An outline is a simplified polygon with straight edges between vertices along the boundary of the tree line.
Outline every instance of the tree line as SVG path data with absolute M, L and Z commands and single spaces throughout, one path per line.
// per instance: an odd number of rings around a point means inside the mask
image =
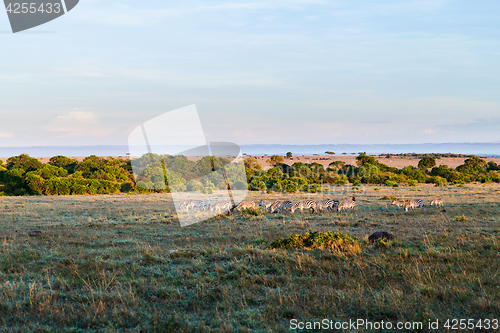
M 471 156 L 455 169 L 444 165 L 437 166 L 435 156 L 422 156 L 417 167 L 409 166 L 400 169 L 383 164 L 362 152 L 356 159 L 356 165 L 350 165 L 340 161 L 333 162 L 327 167 L 315 162 L 309 164 L 297 162 L 289 166 L 277 155 L 269 157 L 274 167 L 263 171 L 261 164 L 251 157 L 245 159 L 245 175 L 237 172 L 236 166 L 227 159 L 207 156 L 198 160 L 190 160 L 185 156 L 146 154 L 132 163 L 140 173 L 134 176 L 131 162 L 127 159 L 98 157 L 94 155 L 87 157 L 82 162 L 63 156 L 53 156 L 46 164 L 25 154 L 9 158 L 5 164 L 0 159 L 0 195 L 67 195 L 108 194 L 128 192 L 144 193 L 178 191 L 195 191 L 206 193 L 226 189 L 228 181 L 236 189 L 243 189 L 248 186 L 250 190 L 285 192 L 291 193 L 301 191 L 312 193 L 321 191 L 323 184 L 338 185 L 350 184 L 357 186 L 364 184 L 380 184 L 388 186 L 398 186 L 402 184 L 413 186 L 424 183 L 431 183 L 437 186 L 455 185 L 460 186 L 467 183 L 476 182 L 488 183 L 493 182 L 500 183 L 500 167 L 492 161 L 488 162 L 478 156 Z M 223 168 L 228 171 L 226 175 L 222 172 Z
M 496 163 L 491 161 L 487 163 L 484 159 L 476 156 L 469 156 L 464 163 L 456 168 L 451 168 L 445 165 L 437 166 L 435 156 L 423 156 L 418 163 L 418 167 L 408 166 L 400 169 L 381 163 L 371 156 L 361 153 L 356 157 L 356 165 L 349 165 L 342 161 L 334 161 L 327 167 L 315 162 L 309 164 L 297 162 L 289 166 L 276 156 L 271 156 L 268 161 L 272 163 L 273 167 L 264 171 L 260 163 L 252 157 L 245 160 L 248 184 L 252 190 L 294 192 L 301 191 L 313 193 L 319 191 L 323 184 L 342 185 L 350 183 L 355 186 L 362 184 L 379 184 L 396 187 L 402 184 L 413 186 L 424 183 L 431 183 L 437 186 L 456 185 L 460 186 L 466 183 L 477 182 L 487 183 L 492 182 L 500 183 L 500 168 Z

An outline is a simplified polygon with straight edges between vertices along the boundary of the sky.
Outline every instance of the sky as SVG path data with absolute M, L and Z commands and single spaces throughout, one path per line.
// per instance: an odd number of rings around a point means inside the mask
M 500 142 L 500 27 L 498 21 L 500 2 L 484 0 L 480 2 L 431 0 L 364 1 L 306 0 L 242 1 L 82 0 L 73 10 L 56 20 L 23 32 L 12 34 L 6 12 L 0 9 L 0 147 L 51 145 L 126 145 L 129 134 L 139 125 L 167 112 L 191 105 L 196 105 L 207 140 L 233 142 L 237 144 L 374 144 L 469 142 Z

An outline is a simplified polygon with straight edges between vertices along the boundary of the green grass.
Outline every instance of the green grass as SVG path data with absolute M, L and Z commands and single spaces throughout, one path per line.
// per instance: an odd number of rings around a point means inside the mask
M 252 211 L 219 217 L 184 228 L 179 227 L 168 195 L 114 195 L 58 197 L 0 197 L 0 331 L 17 332 L 70 331 L 120 332 L 128 331 L 189 332 L 289 332 L 290 319 L 315 320 L 326 318 L 334 320 L 355 319 L 421 321 L 451 318 L 497 318 L 500 311 L 500 202 L 496 185 L 444 189 L 421 184 L 422 192 L 415 193 L 401 187 L 397 197 L 404 199 L 423 198 L 427 203 L 434 198 L 443 197 L 446 211 L 430 207 L 405 213 L 378 198 L 395 193 L 388 187 L 375 191 L 369 186 L 364 194 L 356 196 L 357 207 L 354 212 L 314 214 L 274 214 Z M 366 238 L 375 231 L 387 231 L 396 236 L 394 241 L 370 245 Z M 302 243 L 272 249 L 274 241 L 302 238 Z M 338 245 L 351 242 L 356 251 L 340 251 Z M 305 195 L 289 195 L 284 197 L 294 200 L 305 199 Z M 261 196 L 253 192 L 248 198 L 258 202 Z M 334 196 L 343 200 L 352 197 L 350 193 Z M 43 232 L 29 237 L 29 232 L 37 228 Z M 319 194 L 308 196 L 312 198 L 335 197 Z

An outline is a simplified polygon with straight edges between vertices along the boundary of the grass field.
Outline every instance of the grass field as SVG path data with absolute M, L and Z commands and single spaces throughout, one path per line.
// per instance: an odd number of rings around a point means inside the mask
M 363 319 L 391 321 L 421 321 L 454 319 L 492 319 L 500 317 L 500 185 L 471 184 L 464 187 L 436 187 L 428 185 L 395 189 L 381 186 L 367 186 L 365 193 L 356 193 L 357 207 L 354 212 L 295 215 L 246 212 L 216 218 L 184 228 L 180 228 L 168 194 L 134 195 L 0 197 L 0 328 L 10 332 L 77 331 L 121 332 L 126 331 L 191 332 L 291 332 L 289 320 L 310 321 L 326 319 L 337 321 Z M 269 245 L 277 239 L 309 231 L 331 231 L 347 233 L 359 239 L 361 252 L 344 252 L 318 249 L 274 250 Z M 404 212 L 381 198 L 390 196 L 407 199 L 422 198 L 428 206 L 431 199 L 442 197 L 446 207 Z M 334 195 L 270 195 L 253 192 L 248 198 L 257 202 L 262 198 L 322 198 L 349 199 L 353 193 Z M 366 238 L 375 231 L 388 231 L 396 236 L 396 240 L 383 246 L 370 245 Z M 38 228 L 42 233 L 29 233 Z

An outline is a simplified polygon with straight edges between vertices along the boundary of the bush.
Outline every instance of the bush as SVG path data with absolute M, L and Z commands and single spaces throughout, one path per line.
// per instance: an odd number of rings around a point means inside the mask
M 436 176 L 434 180 L 434 182 L 436 187 L 443 186 L 447 186 L 447 181 L 446 179 L 439 176 Z
M 390 187 L 392 187 L 397 184 L 395 182 L 390 180 L 386 180 L 385 182 L 385 186 Z
M 410 180 L 409 179 L 408 184 L 409 186 L 413 186 L 413 187 L 418 185 L 419 184 L 417 180 L 412 180 L 414 179 Z
M 361 251 L 360 245 L 358 240 L 350 235 L 339 232 L 333 232 L 329 231 L 327 232 L 314 232 L 302 234 L 292 235 L 287 238 L 277 240 L 271 244 L 271 248 L 278 249 L 297 249 L 301 248 L 308 249 L 328 249 L 342 252 L 357 253 Z

